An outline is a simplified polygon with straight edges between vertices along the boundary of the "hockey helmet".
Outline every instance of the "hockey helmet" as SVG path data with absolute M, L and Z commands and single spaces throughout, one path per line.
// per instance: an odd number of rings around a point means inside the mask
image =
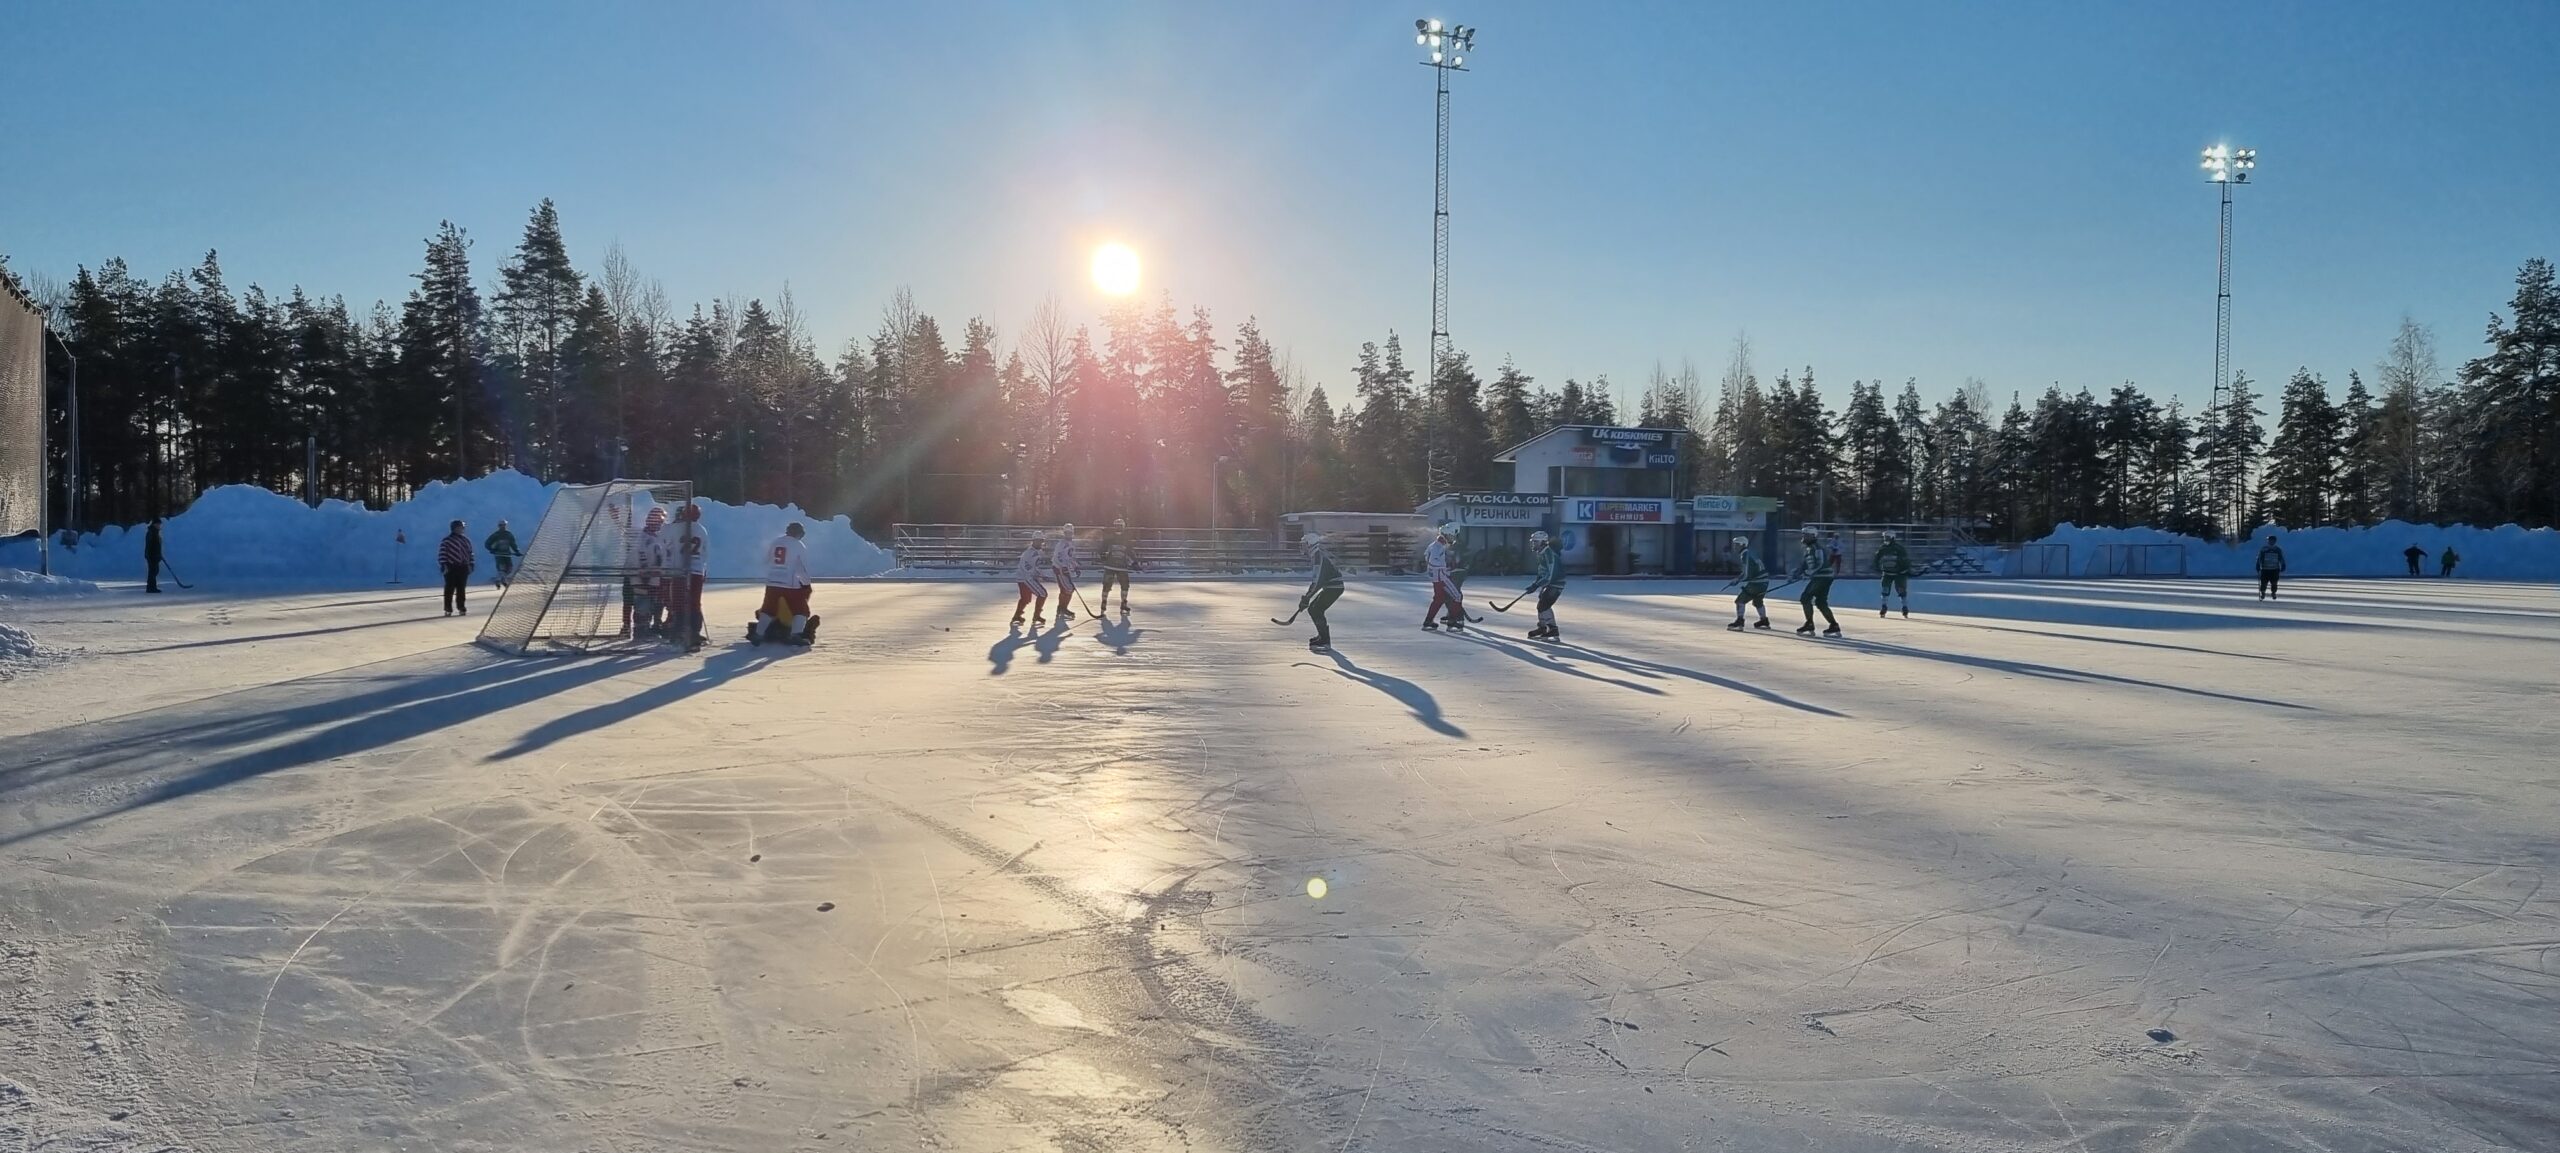
M 1302 548 L 1309 551 L 1314 551 L 1320 549 L 1324 546 L 1324 539 L 1322 533 L 1308 532 L 1303 535 L 1300 542 Z
M 1063 525 L 1059 531 L 1061 535 L 1073 535 L 1076 530 L 1072 523 L 1068 523 Z
M 1887 530 L 1882 533 L 1882 539 L 1888 542 L 1896 541 L 1898 538 L 1898 533 L 1892 530 Z
M 799 522 L 795 521 L 788 524 L 785 530 L 786 535 L 796 538 L 804 537 L 805 531 L 804 526 Z
M 1731 538 L 1731 547 L 1739 549 L 1744 549 L 1749 547 L 1750 542 L 1748 537 L 1738 535 Z
M 1437 536 L 1444 539 L 1454 539 L 1458 534 L 1458 526 L 1453 523 L 1445 523 L 1438 526 L 1436 532 Z
M 1543 530 L 1536 530 L 1531 533 L 1528 539 L 1530 544 L 1534 547 L 1542 547 L 1551 542 L 1551 537 Z
M 654 531 L 664 526 L 667 522 L 668 518 L 663 506 L 652 506 L 645 518 L 645 528 L 650 531 Z
M 1801 529 L 1800 534 L 1801 538 L 1805 540 L 1811 541 L 1820 539 L 1820 535 L 1817 530 L 1809 526 Z

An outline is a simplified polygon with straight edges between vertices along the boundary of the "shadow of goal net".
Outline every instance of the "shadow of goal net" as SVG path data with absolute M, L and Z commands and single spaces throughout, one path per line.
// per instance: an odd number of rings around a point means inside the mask
M 690 526 L 677 514 L 693 498 L 691 481 L 618 480 L 558 489 L 477 639 L 479 644 L 513 655 L 575 655 L 609 649 L 668 643 L 678 629 L 652 627 L 682 616 L 673 609 L 684 577 L 680 539 Z M 659 525 L 654 541 L 648 529 Z

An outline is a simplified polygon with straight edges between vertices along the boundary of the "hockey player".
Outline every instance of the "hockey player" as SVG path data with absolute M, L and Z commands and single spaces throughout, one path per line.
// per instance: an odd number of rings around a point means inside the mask
M 2440 557 L 2440 578 L 2450 578 L 2453 574 L 2456 566 L 2460 559 L 2454 548 L 2449 544 Z
M 697 652 L 705 642 L 701 600 L 707 576 L 708 540 L 699 523 L 701 509 L 689 501 L 676 513 L 679 527 L 674 545 L 671 580 L 674 585 L 675 629 L 687 652 Z
M 1839 637 L 1842 632 L 1829 606 L 1828 596 L 1835 572 L 1829 550 L 1816 532 L 1807 527 L 1801 535 L 1803 552 L 1799 576 L 1804 580 L 1805 588 L 1799 600 L 1806 619 L 1796 632 L 1809 636 L 1815 632 L 1814 619 L 1817 609 L 1828 626 L 1821 634 L 1827 637 Z
M 662 507 L 653 506 L 646 515 L 643 532 L 634 550 L 637 609 L 636 636 L 662 635 L 666 634 L 668 597 L 667 572 L 672 558 L 666 536 L 662 533 L 668 519 Z
M 1559 552 L 1547 532 L 1540 530 L 1530 534 L 1529 543 L 1536 567 L 1534 580 L 1526 591 L 1537 591 L 1538 624 L 1527 634 L 1529 639 L 1560 640 L 1560 632 L 1552 609 L 1566 585 Z
M 1134 554 L 1128 539 L 1125 519 L 1115 519 L 1111 527 L 1104 532 L 1098 550 L 1099 560 L 1104 572 L 1099 609 L 1100 614 L 1109 614 L 1111 593 L 1116 582 L 1121 594 L 1121 615 L 1125 618 L 1129 613 L 1129 595 L 1130 575 L 1136 566 Z
M 1308 533 L 1302 543 L 1307 552 L 1311 568 L 1311 581 L 1298 606 L 1309 615 L 1316 632 L 1309 642 L 1309 651 L 1322 652 L 1330 650 L 1330 635 L 1326 612 L 1343 594 L 1343 576 L 1330 556 L 1320 533 Z
M 1879 617 L 1887 616 L 1886 600 L 1898 592 L 1902 602 L 1901 609 L 1903 617 L 1909 618 L 1909 587 L 1910 563 L 1907 551 L 1895 532 L 1888 530 L 1883 535 L 1883 540 L 1874 558 L 1877 569 L 1881 576 Z
M 466 595 L 468 578 L 476 564 L 471 543 L 465 533 L 465 523 L 458 519 L 450 522 L 449 532 L 438 545 L 438 562 L 443 577 L 444 615 L 467 615 Z
M 2279 579 L 2286 566 L 2284 555 L 2273 534 L 2268 534 L 2256 557 L 2255 566 L 2258 576 L 2258 600 L 2276 599 Z
M 1047 592 L 1043 579 L 1049 563 L 1050 543 L 1045 537 L 1034 537 L 1024 548 L 1017 560 L 1016 575 L 1019 593 L 1016 610 L 1011 620 L 1012 627 L 1020 627 L 1024 624 L 1023 609 L 1031 606 L 1033 613 L 1031 626 L 1035 631 L 1046 626 L 1045 615 Z
M 503 588 L 510 582 L 521 554 L 521 549 L 506 520 L 501 519 L 494 530 L 483 540 L 483 548 L 491 556 L 493 563 L 493 586 Z
M 1737 632 L 1744 628 L 1746 606 L 1758 609 L 1758 619 L 1751 627 L 1759 629 L 1771 629 L 1764 598 L 1769 588 L 1768 571 L 1751 547 L 1747 536 L 1734 536 L 1729 547 L 1737 554 L 1740 588 L 1736 597 L 1736 618 L 1727 628 Z
M 1064 525 L 1056 534 L 1048 559 L 1048 569 L 1057 586 L 1060 608 L 1056 618 L 1062 622 L 1072 621 L 1075 615 L 1071 606 L 1076 587 L 1074 578 L 1080 571 L 1080 563 L 1075 554 L 1075 526 L 1070 523 Z
M 810 586 L 803 526 L 797 521 L 788 524 L 783 535 L 774 539 L 766 549 L 768 567 L 763 605 L 748 633 L 751 643 L 759 644 L 770 641 L 807 645 L 813 642 L 819 618 L 810 612 Z
M 2425 550 L 2414 542 L 2403 554 L 2406 561 L 2409 577 L 2419 577 L 2423 576 L 2421 566 L 2426 554 Z
M 157 594 L 162 592 L 158 582 L 158 576 L 164 563 L 162 518 L 154 516 L 148 524 L 144 538 L 143 555 L 146 566 L 146 593 Z M 447 610 L 449 616 L 451 609 L 449 604 Z
M 1442 524 L 1426 548 L 1424 561 L 1433 586 L 1433 597 L 1421 627 L 1426 631 L 1439 631 L 1443 618 L 1448 630 L 1463 633 L 1465 620 L 1461 593 L 1451 570 L 1454 551 L 1455 527 Z

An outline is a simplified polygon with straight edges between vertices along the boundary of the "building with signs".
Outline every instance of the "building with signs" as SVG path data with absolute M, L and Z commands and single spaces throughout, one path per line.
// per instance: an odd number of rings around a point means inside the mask
M 1771 530 L 1781 502 L 1772 497 L 1701 494 L 1690 501 L 1690 519 L 1698 571 L 1721 574 L 1737 571 L 1738 566 L 1727 546 L 1733 537 L 1748 537 L 1761 552 L 1764 558 L 1783 555 Z
M 1446 494 L 1427 502 L 1418 510 L 1434 523 L 1460 524 L 1469 556 L 1525 555 L 1528 532 L 1542 528 L 1554 535 L 1570 570 L 1604 574 L 1687 571 L 1692 542 L 1686 527 L 1689 507 L 1676 499 L 1675 483 L 1686 434 L 1676 430 L 1571 425 L 1553 428 L 1495 457 L 1496 462 L 1511 465 L 1512 492 Z

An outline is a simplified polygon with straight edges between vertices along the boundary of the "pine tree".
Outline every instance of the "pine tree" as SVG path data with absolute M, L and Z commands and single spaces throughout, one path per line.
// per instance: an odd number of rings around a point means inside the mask
M 1280 496 L 1287 487 L 1292 415 L 1274 349 L 1263 337 L 1256 321 L 1249 317 L 1238 330 L 1233 367 L 1227 377 L 1236 405 L 1236 431 L 1238 455 L 1236 520 L 1244 525 L 1267 524 L 1284 511 Z
M 2149 508 L 2138 496 L 2137 480 L 2157 434 L 2158 407 L 2130 381 L 2113 389 L 2099 420 L 2097 446 L 2105 472 L 2103 505 L 2107 523 L 2118 526 L 2133 525 Z
M 2329 523 L 2338 467 L 2341 416 L 2328 399 L 2325 382 L 2303 367 L 2290 379 L 2282 396 L 2278 429 L 2269 451 L 2265 476 L 2266 514 L 2285 527 L 2304 528 Z
M 570 265 L 555 204 L 546 197 L 532 212 L 514 256 L 500 270 L 502 286 L 493 308 L 501 365 L 513 383 L 508 416 L 517 452 L 539 477 L 558 477 L 568 453 L 565 431 L 569 393 L 559 354 L 584 297 L 582 276 Z
M 457 477 L 469 477 L 475 461 L 484 469 L 497 463 L 500 440 L 496 409 L 486 387 L 487 348 L 480 299 L 470 275 L 467 234 L 447 220 L 427 243 L 426 265 L 402 310 L 398 338 L 402 386 L 386 416 L 404 427 L 427 429 L 427 434 L 399 464 L 402 484 L 415 487 L 447 467 Z
M 1530 386 L 1534 383 L 1533 378 L 1519 370 L 1507 355 L 1495 378 L 1488 387 L 1487 416 L 1492 441 L 1501 451 L 1514 448 L 1542 431 L 1531 403 Z
M 1481 399 L 1482 386 L 1465 352 L 1453 350 L 1441 360 L 1434 391 L 1439 421 L 1438 442 L 1450 492 L 1480 491 L 1488 487 L 1496 446 Z
M 2198 445 L 2211 496 L 2211 513 L 2221 535 L 2244 530 L 2253 490 L 2253 469 L 2264 446 L 2263 411 L 2257 407 L 2258 396 L 2245 372 L 2235 372 L 2222 404 L 2208 411 L 2209 432 Z
M 2338 410 L 2339 460 L 2332 516 L 2337 523 L 2352 526 L 2372 525 L 2377 520 L 2380 495 L 2388 490 L 2387 463 L 2376 440 L 2376 411 L 2370 393 L 2358 372 L 2350 371 L 2345 400 Z
M 2477 519 L 2506 516 L 2527 527 L 2550 527 L 2560 515 L 2560 290 L 2551 261 L 2530 259 L 2519 269 L 2508 315 L 2491 317 L 2485 334 L 2490 350 L 2462 366 L 2461 403 L 2469 419 L 2462 455 L 2469 464 L 2471 505 Z

